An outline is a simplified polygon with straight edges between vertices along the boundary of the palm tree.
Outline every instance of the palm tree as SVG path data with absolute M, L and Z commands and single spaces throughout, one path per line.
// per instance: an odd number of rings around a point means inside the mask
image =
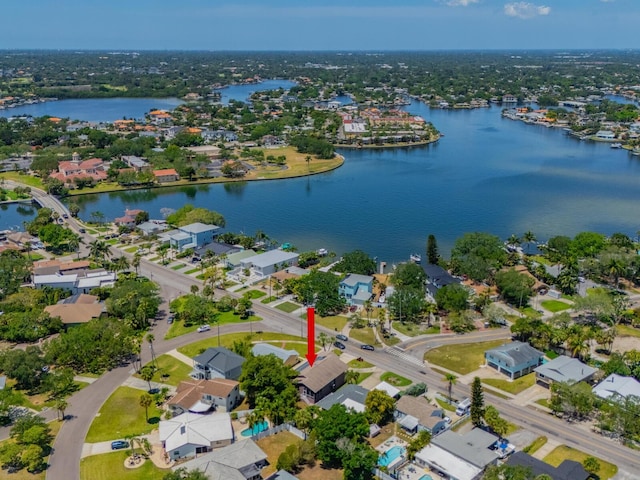
M 610 277 L 614 279 L 615 288 L 618 289 L 620 276 L 624 275 L 627 269 L 626 263 L 622 259 L 618 258 L 611 258 L 606 266 L 606 270 Z
M 532 231 L 528 231 L 523 234 L 522 241 L 526 243 L 527 243 L 527 255 L 529 255 L 530 248 L 530 244 L 536 241 L 538 239 Z
M 305 159 L 307 163 L 308 169 L 310 168 L 310 162 L 312 157 L 309 155 L 308 154 L 305 158 Z
M 114 272 L 126 271 L 129 267 L 129 262 L 126 257 L 122 256 L 121 256 L 117 258 L 116 258 L 114 262 L 112 264 L 112 268 Z
M 321 344 L 324 351 L 326 351 L 326 345 L 330 343 L 329 341 L 330 339 L 329 335 L 324 332 L 320 332 L 318 336 L 318 340 Z
M 58 418 L 60 420 L 64 420 L 65 418 L 65 410 L 69 407 L 67 402 L 64 398 L 60 398 L 55 401 L 55 407 L 59 415 Z
M 131 262 L 131 266 L 135 268 L 136 273 L 136 277 L 138 275 L 141 262 L 141 254 L 140 254 L 136 252 Z
M 153 403 L 153 398 L 149 393 L 145 392 L 140 397 L 139 401 L 139 405 L 144 408 L 145 408 L 145 417 L 147 423 L 149 420 L 148 413 L 148 409 Z
M 93 260 L 102 265 L 105 263 L 105 259 L 111 256 L 111 252 L 110 247 L 107 243 L 101 240 L 95 240 L 90 243 L 89 255 Z
M 147 365 L 143 367 L 140 371 L 140 377 L 145 381 L 147 381 L 149 387 L 149 391 L 152 389 L 151 382 L 155 374 L 155 367 L 152 363 L 151 365 Z
M 348 370 L 345 374 L 345 379 L 346 383 L 351 384 L 356 384 L 358 381 L 360 375 L 357 371 L 353 370 Z
M 445 373 L 444 380 L 449 383 L 448 384 L 448 390 L 449 402 L 451 405 L 452 401 L 452 386 L 456 384 L 457 376 L 451 373 L 447 373 L 446 375 Z
M 149 344 L 150 351 L 152 359 L 152 363 L 157 367 L 157 363 L 153 346 L 153 343 L 155 339 L 155 337 L 152 333 L 148 333 L 150 334 L 147 334 L 146 339 Z
M 513 234 L 507 239 L 507 244 L 515 247 L 520 246 L 521 242 L 521 240 L 517 235 Z
M 75 233 L 72 237 L 67 240 L 67 248 L 68 248 L 70 252 L 77 252 L 77 255 L 79 259 L 80 250 L 79 252 L 80 239 Z

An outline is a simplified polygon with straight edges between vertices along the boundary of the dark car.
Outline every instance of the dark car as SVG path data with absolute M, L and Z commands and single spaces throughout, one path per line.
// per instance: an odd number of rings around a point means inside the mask
M 129 447 L 129 442 L 124 440 L 118 440 L 111 442 L 111 449 L 114 450 L 124 449 Z
M 86 234 L 86 230 L 83 228 L 79 228 L 79 232 L 84 234 L 85 232 Z
M 366 344 L 364 344 L 359 347 L 363 350 L 373 351 L 375 350 L 374 346 Z
M 348 337 L 342 334 L 338 334 L 337 336 L 336 334 L 336 339 L 342 341 L 348 341 Z
M 346 347 L 343 343 L 336 341 L 335 343 L 334 341 L 334 346 L 339 349 L 341 350 L 345 350 L 346 348 Z
M 63 218 L 66 219 L 70 218 L 69 217 L 68 214 L 64 213 L 66 214 L 63 214 Z

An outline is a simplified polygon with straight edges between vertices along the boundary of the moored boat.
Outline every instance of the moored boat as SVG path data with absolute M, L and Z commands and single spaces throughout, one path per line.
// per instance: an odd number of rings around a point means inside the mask
M 417 254 L 418 253 L 414 253 L 410 255 L 410 261 L 415 262 L 413 263 L 420 264 L 421 262 L 421 255 Z

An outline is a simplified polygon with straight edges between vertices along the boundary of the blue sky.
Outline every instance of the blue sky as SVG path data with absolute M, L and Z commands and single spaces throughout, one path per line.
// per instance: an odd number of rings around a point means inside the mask
M 639 48 L 640 0 L 379 0 L 236 0 L 4 0 L 1 11 L 0 48 L 92 49 L 253 50 L 408 50 L 491 49 L 556 49 Z

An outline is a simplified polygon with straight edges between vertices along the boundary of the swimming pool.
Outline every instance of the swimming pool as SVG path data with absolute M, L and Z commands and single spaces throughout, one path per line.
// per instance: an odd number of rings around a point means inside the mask
M 241 436 L 245 437 L 249 437 L 257 434 L 268 429 L 268 423 L 265 421 L 257 423 L 251 428 L 251 427 L 246 429 L 241 432 Z
M 433 480 L 431 476 L 428 474 L 426 474 L 419 478 L 421 479 L 418 480 Z
M 379 458 L 378 461 L 378 465 L 386 467 L 393 463 L 395 460 L 405 453 L 405 448 L 397 445 L 384 452 Z

